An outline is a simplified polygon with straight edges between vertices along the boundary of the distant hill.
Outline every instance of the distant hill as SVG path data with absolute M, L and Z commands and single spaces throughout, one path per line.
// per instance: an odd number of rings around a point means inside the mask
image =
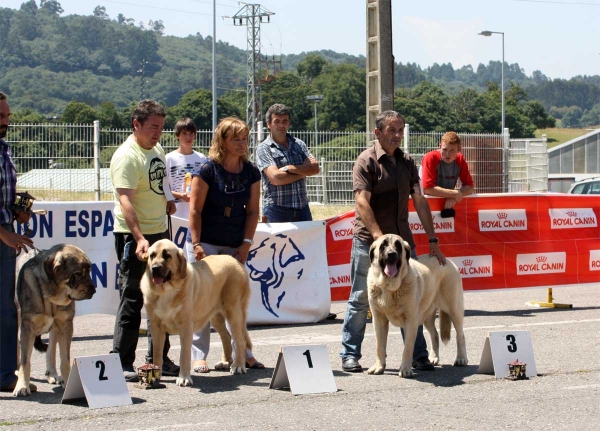
M 162 22 L 151 23 L 150 28 L 141 28 L 120 13 L 115 20 L 109 18 L 99 5 L 91 16 L 69 15 L 61 17 L 62 9 L 58 0 L 47 0 L 39 8 L 34 0 L 28 0 L 18 10 L 0 7 L 0 89 L 10 94 L 13 109 L 31 109 L 47 115 L 59 115 L 70 101 L 79 101 L 95 107 L 108 100 L 118 107 L 126 107 L 143 96 L 162 101 L 169 106 L 176 105 L 184 94 L 196 89 L 211 89 L 212 53 L 212 38 L 199 33 L 182 38 L 162 35 Z M 593 119 L 600 115 L 600 76 L 580 76 L 567 80 L 550 80 L 540 71 L 534 71 L 530 77 L 515 63 L 504 66 L 507 89 L 511 82 L 518 84 L 526 91 L 529 99 L 538 99 L 555 118 L 566 118 L 565 125 L 573 126 L 599 123 Z M 500 84 L 501 66 L 500 61 L 474 67 L 469 65 L 456 69 L 450 64 L 437 64 L 424 68 L 413 63 L 396 63 L 394 73 L 395 88 L 412 88 L 424 81 L 430 81 L 452 96 L 468 88 L 481 92 L 485 91 L 490 81 Z M 220 41 L 216 43 L 218 87 L 219 97 L 233 89 L 244 90 L 246 83 L 246 51 Z M 282 55 L 282 69 L 295 72 L 298 65 L 308 54 L 317 54 L 332 65 L 346 63 L 365 68 L 365 57 L 339 53 L 329 50 Z M 264 74 L 277 74 L 276 70 Z

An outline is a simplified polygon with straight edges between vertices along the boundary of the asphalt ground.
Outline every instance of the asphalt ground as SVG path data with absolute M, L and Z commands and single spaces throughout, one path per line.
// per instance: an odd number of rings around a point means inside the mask
M 554 289 L 555 303 L 572 303 L 573 309 L 552 309 L 527 307 L 525 301 L 546 301 L 546 289 L 529 289 L 465 293 L 465 331 L 469 365 L 462 368 L 452 366 L 456 352 L 454 335 L 448 346 L 440 346 L 441 365 L 432 372 L 419 372 L 412 380 L 398 377 L 402 345 L 398 328 L 390 328 L 387 371 L 381 376 L 367 375 L 366 370 L 375 360 L 375 345 L 372 324 L 368 323 L 361 362 L 366 371 L 356 374 L 343 372 L 339 357 L 341 333 L 345 304 L 333 304 L 331 310 L 337 318 L 310 325 L 250 327 L 255 356 L 267 365 L 265 370 L 248 370 L 248 374 L 235 376 L 212 369 L 208 374 L 194 375 L 194 388 L 175 387 L 175 377 L 162 378 L 167 388 L 154 390 L 138 389 L 133 383 L 127 384 L 134 405 L 91 410 L 85 401 L 61 405 L 63 388 L 44 382 L 45 358 L 38 351 L 33 354 L 32 380 L 38 387 L 38 392 L 27 398 L 16 398 L 7 393 L 0 393 L 0 425 L 7 429 L 30 430 L 57 429 L 66 430 L 177 430 L 209 428 L 214 429 L 342 429 L 346 430 L 383 429 L 417 429 L 472 430 L 489 429 L 598 430 L 600 421 L 600 284 Z M 338 392 L 326 394 L 294 395 L 288 390 L 269 389 L 280 346 L 296 344 L 326 344 Z M 531 330 L 538 376 L 525 381 L 510 381 L 476 373 L 487 332 L 504 330 Z M 106 315 L 87 315 L 76 318 L 71 357 L 108 353 L 111 348 L 114 317 Z M 213 333 L 209 364 L 213 365 L 220 357 L 221 349 L 219 336 Z M 141 365 L 146 345 L 145 337 L 139 337 L 137 365 Z M 172 337 L 171 357 L 178 363 L 179 348 L 178 338 Z

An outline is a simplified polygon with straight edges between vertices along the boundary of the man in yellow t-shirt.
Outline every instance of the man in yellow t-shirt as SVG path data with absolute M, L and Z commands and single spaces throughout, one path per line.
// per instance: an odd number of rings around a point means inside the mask
M 157 102 L 150 100 L 143 100 L 137 106 L 132 115 L 133 132 L 114 154 L 111 160 L 111 178 L 115 200 L 115 222 L 114 226 L 115 248 L 120 265 L 119 275 L 120 302 L 115 323 L 112 352 L 119 353 L 126 381 L 137 381 L 138 377 L 133 366 L 139 333 L 143 303 L 140 282 L 148 263 L 141 257 L 155 241 L 169 237 L 166 224 L 166 215 L 175 213 L 175 203 L 168 186 L 164 151 L 158 142 L 162 133 L 166 114 L 164 108 Z M 167 337 L 163 354 L 163 375 L 176 376 L 180 369 L 167 356 L 169 345 Z M 146 360 L 152 361 L 152 338 L 148 329 L 148 350 Z

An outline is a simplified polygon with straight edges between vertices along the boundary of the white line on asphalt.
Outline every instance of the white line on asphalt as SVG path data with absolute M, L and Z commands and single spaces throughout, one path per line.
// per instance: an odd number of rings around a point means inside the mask
M 258 346 L 301 344 L 325 344 L 340 341 L 342 335 L 323 335 L 314 333 L 294 336 L 290 334 L 285 336 L 264 338 L 258 338 L 255 333 L 251 336 L 253 345 Z M 529 323 L 522 323 L 507 325 L 494 325 L 471 327 L 464 328 L 465 331 L 480 330 L 496 330 L 504 328 L 518 328 L 534 326 L 566 325 L 584 323 L 600 322 L 600 319 L 583 319 L 581 320 L 570 320 L 549 322 Z M 218 337 L 216 341 L 211 342 L 211 347 L 219 347 L 221 343 Z M 180 345 L 171 345 L 171 350 L 180 349 Z M 366 333 L 364 337 L 373 337 L 375 333 Z M 389 334 L 400 334 L 399 330 L 395 331 L 390 331 Z M 137 349 L 141 351 L 146 349 Z

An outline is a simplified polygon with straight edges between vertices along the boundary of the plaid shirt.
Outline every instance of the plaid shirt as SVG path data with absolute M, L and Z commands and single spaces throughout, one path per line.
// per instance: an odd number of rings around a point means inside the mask
M 312 156 L 304 142 L 287 134 L 288 151 L 274 141 L 273 141 L 270 135 L 257 147 L 256 154 L 256 164 L 261 173 L 262 178 L 263 198 L 263 207 L 274 205 L 289 208 L 301 209 L 308 205 L 308 201 L 306 183 L 306 177 L 286 185 L 276 186 L 272 185 L 265 173 L 265 169 L 270 166 L 275 166 L 278 168 L 288 165 L 300 165 L 304 163 L 307 158 Z
M 16 184 L 17 180 L 16 175 L 16 169 L 11 157 L 8 145 L 3 139 L 0 139 L 0 224 L 12 223 L 13 219 L 13 215 L 9 207 L 14 203 L 16 190 Z

